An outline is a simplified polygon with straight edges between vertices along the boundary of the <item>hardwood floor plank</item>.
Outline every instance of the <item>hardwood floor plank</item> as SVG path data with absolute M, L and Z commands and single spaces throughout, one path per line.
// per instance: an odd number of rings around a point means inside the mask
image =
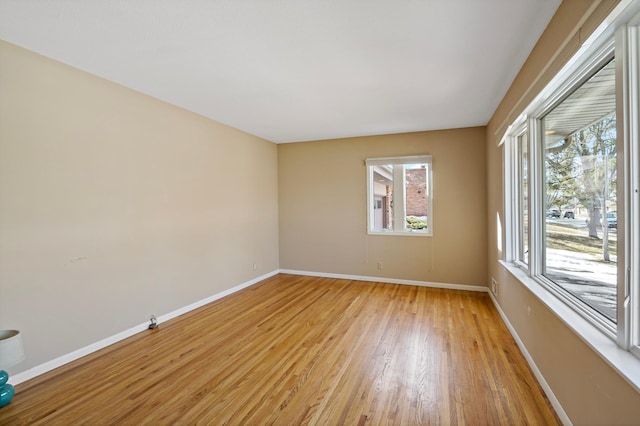
M 156 330 L 144 332 L 18 386 L 12 403 L 0 410 L 0 424 L 94 425 L 237 424 L 311 425 L 320 424 L 399 424 L 471 424 L 561 424 L 490 300 L 487 294 L 430 288 L 281 274 L 165 323 Z

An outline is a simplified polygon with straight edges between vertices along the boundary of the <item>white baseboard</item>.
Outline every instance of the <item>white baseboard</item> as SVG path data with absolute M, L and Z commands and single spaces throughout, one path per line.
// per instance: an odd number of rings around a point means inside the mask
M 491 292 L 488 292 L 493 302 L 493 303 L 524 356 L 530 367 L 560 419 L 564 425 L 572 425 L 571 421 L 558 400 L 555 396 L 551 388 L 538 368 L 523 342 L 510 322 L 504 312 Z
M 39 365 L 20 373 L 11 376 L 10 379 L 11 384 L 16 385 L 31 379 L 104 348 L 134 335 L 147 329 L 149 323 L 143 323 L 84 347 Z M 261 281 L 279 273 L 280 271 L 276 270 L 201 300 L 158 317 L 157 319 L 159 324 L 189 312 L 221 298 L 253 285 Z
M 293 270 L 284 269 L 280 269 L 279 272 L 284 274 L 301 275 L 317 277 L 331 278 L 364 281 L 381 282 L 385 283 L 409 285 L 438 288 L 469 291 L 482 292 L 488 292 L 489 290 L 486 286 L 478 285 L 479 286 L 471 285 L 441 283 L 431 282 L 412 280 L 396 279 L 380 277 L 366 276 L 351 275 L 317 272 Z

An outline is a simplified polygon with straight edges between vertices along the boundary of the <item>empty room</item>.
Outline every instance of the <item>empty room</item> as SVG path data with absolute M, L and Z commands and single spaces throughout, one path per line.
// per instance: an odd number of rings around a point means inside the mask
M 0 0 L 0 425 L 205 424 L 272 425 L 417 425 L 640 425 L 640 0 L 300 0 L 78 1 Z

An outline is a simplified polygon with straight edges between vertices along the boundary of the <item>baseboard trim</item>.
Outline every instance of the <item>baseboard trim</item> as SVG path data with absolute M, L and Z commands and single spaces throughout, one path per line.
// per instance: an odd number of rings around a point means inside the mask
M 523 342 L 493 295 L 490 291 L 489 294 L 495 306 L 501 317 L 524 356 L 526 360 L 544 391 L 547 397 L 555 410 L 563 425 L 572 425 L 572 423 L 559 401 L 554 394 L 551 388 L 538 368 Z
M 20 373 L 10 376 L 10 382 L 14 385 L 19 384 L 55 369 L 111 345 L 134 335 L 147 329 L 149 324 L 145 322 L 89 345 L 39 365 Z M 157 319 L 159 324 L 172 319 L 248 287 L 273 276 L 279 273 L 279 269 L 268 273 L 201 300 L 158 317 Z
M 480 285 L 476 286 L 474 285 L 452 284 L 412 280 L 396 279 L 381 277 L 350 275 L 318 272 L 294 270 L 284 269 L 280 269 L 279 272 L 285 274 L 330 278 L 364 281 L 381 282 L 386 283 L 408 285 L 458 290 L 481 292 L 487 292 L 489 291 L 487 287 Z

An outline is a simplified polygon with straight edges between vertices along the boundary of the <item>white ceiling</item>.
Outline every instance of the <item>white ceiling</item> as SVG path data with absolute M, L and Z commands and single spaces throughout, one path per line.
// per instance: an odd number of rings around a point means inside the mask
M 122 85 L 277 143 L 485 125 L 561 1 L 558 0 L 46 0 L 0 0 L 0 38 Z

